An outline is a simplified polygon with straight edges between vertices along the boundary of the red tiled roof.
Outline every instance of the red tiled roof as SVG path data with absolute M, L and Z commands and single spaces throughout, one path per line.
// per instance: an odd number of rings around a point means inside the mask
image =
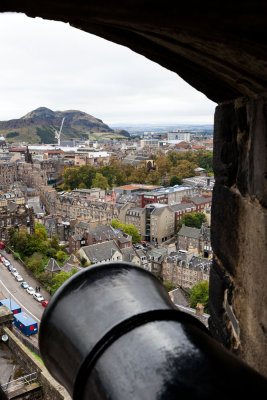
M 131 185 L 126 185 L 118 187 L 117 189 L 131 190 L 140 188 L 149 189 L 154 189 L 159 187 L 160 186 L 150 185 L 145 185 L 139 184 L 141 185 L 137 184 L 136 185 L 132 184 L 129 184 Z
M 24 152 L 28 149 L 24 148 L 9 148 L 9 150 L 8 148 L 9 152 Z

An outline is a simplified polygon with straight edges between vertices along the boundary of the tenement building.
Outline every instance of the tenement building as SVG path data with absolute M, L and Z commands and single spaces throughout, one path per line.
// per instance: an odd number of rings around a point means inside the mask
M 200 229 L 196 228 L 190 227 L 183 225 L 178 233 L 177 238 L 177 249 L 182 250 L 188 250 L 190 247 L 197 248 L 199 253 L 203 254 L 206 258 L 210 256 L 212 252 L 211 242 L 210 235 L 210 228 L 203 225 Z
M 201 281 L 209 281 L 210 271 L 212 260 L 208 260 L 204 258 L 198 257 L 192 253 L 192 257 L 188 258 L 186 254 L 177 252 L 176 253 L 172 253 L 165 258 L 162 265 L 162 275 L 163 281 L 167 281 L 171 282 L 177 286 L 190 289 L 195 285 Z
M 112 219 L 117 219 L 122 205 L 106 202 L 101 199 L 89 197 L 87 191 L 81 191 L 79 190 L 71 192 L 62 192 L 58 193 L 55 189 L 43 185 L 40 189 L 40 199 L 48 214 L 61 216 L 62 218 L 71 220 L 75 219 L 86 220 L 90 223 L 90 228 L 102 224 L 109 225 Z
M 17 164 L 13 162 L 9 162 L 1 161 L 0 164 L 0 189 L 4 190 L 16 181 L 18 180 L 18 177 Z
M 9 240 L 9 229 L 12 227 L 17 230 L 21 230 L 23 229 L 27 230 L 30 234 L 34 234 L 34 220 L 33 209 L 29 208 L 24 204 L 17 204 L 14 202 L 8 202 L 7 200 L 1 199 L 0 202 L 0 236 L 2 241 L 5 241 L 7 244 Z

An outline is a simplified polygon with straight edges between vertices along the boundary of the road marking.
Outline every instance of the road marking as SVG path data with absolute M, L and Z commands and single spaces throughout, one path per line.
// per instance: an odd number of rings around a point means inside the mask
M 4 284 L 1 279 L 0 282 L 2 285 L 7 291 L 14 299 L 20 306 L 26 310 L 28 314 L 32 315 L 34 318 L 35 319 L 40 323 L 40 320 L 29 311 L 17 298 L 13 295 L 12 294 L 9 290 Z

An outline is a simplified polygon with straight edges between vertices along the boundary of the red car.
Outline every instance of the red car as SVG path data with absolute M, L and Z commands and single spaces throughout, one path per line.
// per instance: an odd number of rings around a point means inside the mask
M 44 300 L 40 303 L 45 307 L 48 305 L 48 301 L 46 300 Z

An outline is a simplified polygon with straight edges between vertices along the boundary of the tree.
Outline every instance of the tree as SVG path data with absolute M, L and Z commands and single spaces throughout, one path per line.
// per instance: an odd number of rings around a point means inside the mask
M 213 170 L 213 152 L 211 151 L 201 151 L 197 153 L 198 157 L 198 163 L 199 167 L 203 168 L 208 172 L 212 172 Z
M 96 187 L 98 188 L 105 189 L 109 187 L 108 181 L 106 177 L 105 177 L 100 173 L 97 172 L 95 177 L 92 182 L 92 187 Z
M 56 253 L 56 255 L 57 261 L 62 262 L 64 262 L 68 256 L 67 255 L 64 251 L 60 250 Z
M 173 290 L 177 288 L 177 286 L 171 282 L 170 281 L 167 281 L 163 282 L 163 284 L 164 286 L 168 292 Z
M 170 186 L 181 185 L 182 181 L 180 178 L 174 175 L 173 175 L 170 180 L 169 184 Z
M 110 224 L 113 228 L 117 229 L 122 227 L 122 226 L 121 222 L 117 219 L 113 219 Z
M 54 235 L 53 234 L 52 239 L 49 240 L 49 243 L 50 247 L 51 247 L 57 251 L 61 249 L 60 248 L 59 242 L 58 235 Z
M 110 224 L 113 228 L 117 229 L 122 228 L 123 232 L 131 236 L 132 238 L 132 242 L 135 243 L 140 242 L 141 238 L 141 236 L 138 232 L 138 228 L 131 224 L 123 224 L 117 219 L 113 219 Z
M 68 190 L 72 190 L 81 186 L 83 187 L 81 188 L 91 188 L 92 186 L 92 182 L 96 174 L 96 168 L 90 165 L 84 165 L 86 166 L 76 167 L 69 167 L 65 169 L 63 177 L 64 179 L 64 188 Z
M 131 224 L 124 224 L 122 227 L 124 232 L 131 236 L 132 237 L 132 241 L 134 244 L 141 241 L 141 236 L 138 231 L 138 228 Z
M 178 162 L 177 160 L 177 164 L 174 168 L 173 166 L 170 171 L 171 175 L 174 175 L 181 179 L 182 179 L 194 176 L 195 174 L 195 169 L 197 166 L 197 164 L 191 162 L 186 160 L 179 160 Z
M 82 267 L 86 267 L 90 265 L 87 260 L 87 259 L 83 257 L 82 256 L 80 260 Z
M 41 254 L 34 252 L 31 257 L 28 259 L 27 263 L 27 267 L 35 274 L 42 272 L 43 268 L 43 259 Z
M 40 239 L 44 241 L 47 240 L 48 235 L 45 227 L 42 223 L 35 223 L 35 233 Z
M 56 258 L 57 250 L 52 247 L 48 247 L 46 252 L 46 256 L 50 258 Z
M 201 303 L 204 307 L 204 311 L 208 313 L 209 312 L 208 308 L 209 292 L 209 282 L 207 281 L 202 281 L 197 284 L 193 286 L 190 292 L 190 296 L 189 300 L 190 304 L 190 307 L 195 308 L 197 307 L 197 303 Z
M 52 279 L 52 282 L 50 286 L 48 286 L 48 290 L 52 290 L 51 291 L 53 295 L 57 289 L 68 279 L 77 272 L 77 269 L 73 268 L 70 273 L 67 273 L 63 271 L 54 275 Z
M 76 167 L 72 167 L 70 168 L 66 168 L 65 172 L 64 173 L 64 188 L 72 190 L 78 187 L 80 182 L 79 183 L 79 179 L 77 169 Z
M 148 173 L 147 176 L 147 183 L 149 183 L 153 185 L 158 185 L 160 180 L 160 176 L 159 172 L 151 169 Z
M 200 229 L 202 225 L 202 223 L 206 222 L 206 217 L 204 213 L 196 212 L 194 213 L 185 213 L 181 220 L 179 221 L 178 226 L 178 231 L 181 229 L 183 224 L 190 227 L 194 227 Z
M 12 236 L 10 238 L 10 244 L 13 248 L 15 252 L 17 252 L 23 257 L 28 239 L 27 236 L 27 231 L 25 230 L 20 230 L 22 231 L 17 232 L 19 231 L 12 232 Z
M 34 253 L 36 252 L 45 254 L 46 252 L 47 247 L 45 243 L 40 238 L 37 234 L 32 234 L 34 235 L 28 234 L 27 235 L 27 242 L 24 251 L 24 255 L 26 256 L 30 256 Z

